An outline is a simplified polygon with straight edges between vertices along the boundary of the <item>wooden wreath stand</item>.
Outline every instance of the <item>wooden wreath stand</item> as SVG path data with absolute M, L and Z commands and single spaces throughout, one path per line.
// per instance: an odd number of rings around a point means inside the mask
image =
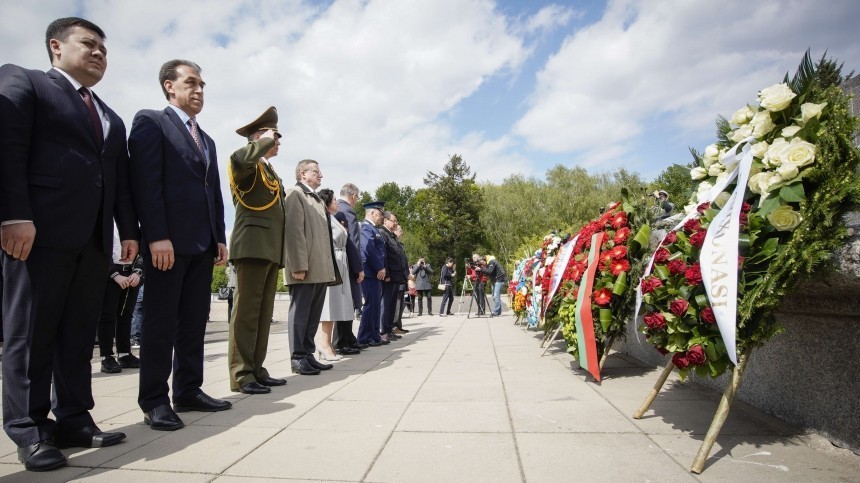
M 701 474 L 715 442 L 728 416 L 735 394 L 739 387 L 743 373 L 751 355 L 752 348 L 746 348 L 738 358 L 738 364 L 733 368 L 731 378 L 724 391 L 714 417 L 690 469 L 692 473 Z M 647 411 L 673 369 L 674 365 L 670 359 L 657 381 L 640 407 L 633 415 L 633 419 L 640 419 L 643 415 Z

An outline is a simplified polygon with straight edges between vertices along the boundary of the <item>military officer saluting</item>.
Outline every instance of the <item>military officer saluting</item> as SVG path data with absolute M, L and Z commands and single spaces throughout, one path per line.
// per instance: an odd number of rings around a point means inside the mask
M 284 266 L 284 235 L 285 229 L 284 190 L 280 179 L 269 161 L 278 153 L 281 135 L 277 128 L 278 115 L 275 107 L 269 107 L 262 115 L 247 125 L 237 129 L 236 133 L 248 139 L 248 144 L 231 154 L 228 171 L 235 213 L 235 221 L 230 243 L 230 259 L 236 269 L 236 287 L 229 331 L 228 362 L 230 389 L 247 394 L 262 394 L 271 392 L 270 386 L 286 385 L 286 380 L 271 377 L 263 365 L 266 355 L 279 269 Z

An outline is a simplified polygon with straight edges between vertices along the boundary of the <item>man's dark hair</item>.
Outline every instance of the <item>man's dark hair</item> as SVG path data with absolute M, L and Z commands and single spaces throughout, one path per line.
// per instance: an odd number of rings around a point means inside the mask
M 164 82 L 167 80 L 175 81 L 178 76 L 177 69 L 182 66 L 187 66 L 195 70 L 199 76 L 203 70 L 195 63 L 187 60 L 175 59 L 167 62 L 162 65 L 159 72 L 159 83 L 165 96 L 168 101 L 170 100 L 169 94 L 164 86 Z
M 386 220 L 390 220 L 397 215 L 391 211 L 384 211 L 383 214 L 383 219 Z
M 102 29 L 90 21 L 76 17 L 59 18 L 50 23 L 46 30 L 45 41 L 46 47 L 49 55 L 49 59 L 52 63 L 54 59 L 50 44 L 50 39 L 56 39 L 62 42 L 66 42 L 73 27 L 81 27 L 92 31 L 99 35 L 103 41 L 107 39 Z
M 321 198 L 327 208 L 331 204 L 334 199 L 334 191 L 328 188 L 324 188 L 318 192 L 319 197 Z

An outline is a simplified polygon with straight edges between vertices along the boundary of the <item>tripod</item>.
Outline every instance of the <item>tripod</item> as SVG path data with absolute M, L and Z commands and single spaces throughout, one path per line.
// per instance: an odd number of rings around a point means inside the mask
M 489 299 L 487 297 L 485 290 L 481 290 L 479 291 L 473 290 L 473 293 L 470 299 L 469 307 L 467 313 L 467 319 L 470 318 L 472 306 L 475 301 L 480 300 L 479 297 L 483 298 L 483 304 L 484 310 L 483 314 L 477 315 L 475 317 L 486 317 L 488 312 L 491 311 L 491 307 Z

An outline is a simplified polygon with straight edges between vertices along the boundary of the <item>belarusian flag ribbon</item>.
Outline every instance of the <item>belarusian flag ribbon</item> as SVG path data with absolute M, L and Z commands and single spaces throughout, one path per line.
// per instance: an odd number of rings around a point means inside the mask
M 579 365 L 589 371 L 596 380 L 600 381 L 599 363 L 597 353 L 597 347 L 594 330 L 592 311 L 592 294 L 595 275 L 600 262 L 599 256 L 605 233 L 600 231 L 592 236 L 591 245 L 588 258 L 588 267 L 583 277 L 579 289 L 575 319 L 577 334 Z

